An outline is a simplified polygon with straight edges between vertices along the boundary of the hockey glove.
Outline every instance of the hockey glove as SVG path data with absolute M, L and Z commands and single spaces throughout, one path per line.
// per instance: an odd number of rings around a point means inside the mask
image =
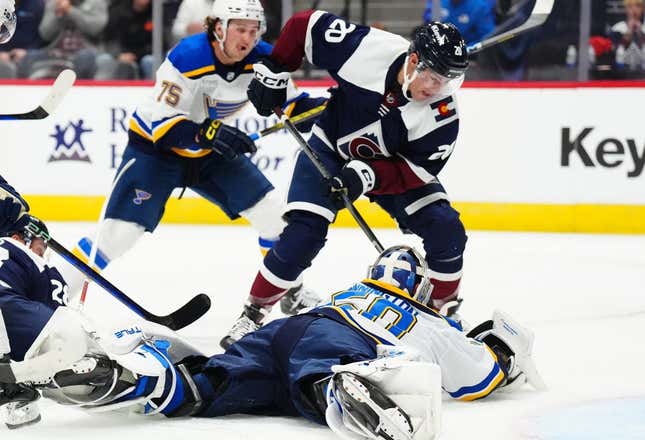
M 29 205 L 12 187 L 2 180 L 0 183 L 0 234 L 21 229 L 29 223 L 28 216 L 24 215 L 29 211 Z
M 215 119 L 216 120 L 206 119 L 201 125 L 197 134 L 197 142 L 201 147 L 210 148 L 228 160 L 235 159 L 239 154 L 252 153 L 256 152 L 257 148 L 253 141 L 243 132 L 236 128 L 225 124 L 221 120 Z
M 501 386 L 513 388 L 527 382 L 539 391 L 546 389 L 546 385 L 538 372 L 532 356 L 534 333 L 529 329 L 522 326 L 505 313 L 496 309 L 493 314 L 493 319 L 484 322 L 470 331 L 467 336 L 484 343 L 497 355 L 498 362 L 506 374 L 506 379 Z
M 339 174 L 328 180 L 328 187 L 329 197 L 334 207 L 339 210 L 345 207 L 342 194 L 346 194 L 352 203 L 362 195 L 372 190 L 376 187 L 376 176 L 373 169 L 367 163 L 357 160 L 352 160 L 343 166 Z
M 259 114 L 266 117 L 271 115 L 275 107 L 282 107 L 287 99 L 287 87 L 290 76 L 283 67 L 269 59 L 267 59 L 253 65 L 254 73 L 254 78 L 251 82 L 247 91 L 247 96 L 256 109 Z

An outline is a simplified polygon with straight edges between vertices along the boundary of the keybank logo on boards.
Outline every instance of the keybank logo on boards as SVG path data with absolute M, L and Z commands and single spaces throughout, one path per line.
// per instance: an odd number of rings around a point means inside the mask
M 585 127 L 581 129 L 574 129 L 564 126 L 561 130 L 561 156 L 560 165 L 566 168 L 577 161 L 582 163 L 586 167 L 618 168 L 625 171 L 628 178 L 633 178 L 641 176 L 645 163 L 645 138 L 639 140 L 627 137 L 604 137 L 601 133 L 597 132 L 595 127 Z

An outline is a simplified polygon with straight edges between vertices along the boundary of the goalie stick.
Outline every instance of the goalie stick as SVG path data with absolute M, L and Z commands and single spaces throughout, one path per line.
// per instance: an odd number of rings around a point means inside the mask
M 56 79 L 50 89 L 48 94 L 37 108 L 24 113 L 0 115 L 0 120 L 34 120 L 43 119 L 52 114 L 67 93 L 71 88 L 76 78 L 76 74 L 73 70 L 67 69 L 61 72 Z
M 52 236 L 41 230 L 34 223 L 30 223 L 28 226 L 33 232 L 47 238 L 49 247 L 60 256 L 119 301 L 125 305 L 135 313 L 145 319 L 165 326 L 173 330 L 178 330 L 187 326 L 194 322 L 202 316 L 210 309 L 211 303 L 210 298 L 205 294 L 199 294 L 194 297 L 187 303 L 174 312 L 164 316 L 155 315 L 145 309 L 93 269 L 92 269 L 79 258 L 60 244 Z
M 515 37 L 525 32 L 535 28 L 541 25 L 545 22 L 552 10 L 555 0 L 537 0 L 530 15 L 524 23 L 513 29 L 491 37 L 484 40 L 467 46 L 468 53 L 469 55 L 474 54 L 489 47 L 502 43 Z

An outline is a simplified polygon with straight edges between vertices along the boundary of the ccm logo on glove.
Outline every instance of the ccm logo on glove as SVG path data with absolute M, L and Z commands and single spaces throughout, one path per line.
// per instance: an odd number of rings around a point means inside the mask
M 287 87 L 289 80 L 290 76 L 288 72 L 279 72 L 277 73 L 270 70 L 267 66 L 263 64 L 258 63 L 253 65 L 254 72 L 255 78 L 265 86 L 274 89 L 283 89 Z

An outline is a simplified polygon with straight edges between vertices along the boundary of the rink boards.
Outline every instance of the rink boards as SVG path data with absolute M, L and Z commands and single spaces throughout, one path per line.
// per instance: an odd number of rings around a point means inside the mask
M 531 83 L 497 85 L 479 83 L 470 84 L 459 92 L 458 103 L 461 119 L 460 137 L 449 161 L 439 176 L 469 229 L 645 233 L 645 131 L 640 114 L 645 97 L 645 87 L 635 83 L 611 83 L 559 84 Z M 42 121 L 2 122 L 3 146 L 0 150 L 0 173 L 25 194 L 35 213 L 49 220 L 71 221 L 96 219 L 125 145 L 128 115 L 151 90 L 148 84 L 130 83 L 80 83 L 72 90 L 54 115 Z M 292 168 L 297 145 L 285 131 L 261 139 L 259 152 L 253 159 L 279 189 L 284 189 Z M 181 200 L 171 199 L 163 221 L 177 223 L 227 223 L 226 215 L 206 202 L 189 193 Z M 2 112 L 12 113 L 27 110 L 37 105 L 47 91 L 47 83 L 32 85 L 0 82 L 0 92 L 3 97 Z M 275 118 L 259 118 L 248 105 L 230 123 L 248 132 L 258 131 L 276 122 Z M 377 207 L 363 200 L 358 203 L 369 224 L 375 226 L 394 226 L 394 222 Z M 325 94 L 329 84 L 307 82 L 301 87 L 313 95 Z M 347 215 L 340 215 L 336 225 L 353 226 L 353 220 Z

